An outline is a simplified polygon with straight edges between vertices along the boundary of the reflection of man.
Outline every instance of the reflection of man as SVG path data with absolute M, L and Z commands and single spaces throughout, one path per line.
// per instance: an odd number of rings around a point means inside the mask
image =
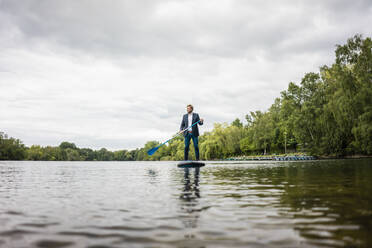
M 198 139 L 199 134 L 198 125 L 203 125 L 203 119 L 200 119 L 198 114 L 197 113 L 193 113 L 193 107 L 191 104 L 187 105 L 187 114 L 184 115 L 181 122 L 180 131 L 184 130 L 184 129 L 188 127 L 190 128 L 183 133 L 185 139 L 184 160 L 188 160 L 188 156 L 189 150 L 190 141 L 192 138 L 193 142 L 195 151 L 196 160 L 199 160 L 199 156 Z M 199 123 L 193 126 L 191 125 L 193 124 L 199 121 Z
M 185 201 L 190 201 L 193 199 L 192 194 L 194 191 L 195 197 L 200 198 L 199 187 L 199 178 L 200 168 L 195 168 L 194 177 L 194 182 L 192 183 L 190 179 L 189 170 L 191 169 L 187 168 L 184 168 L 184 189 L 182 195 L 181 193 L 181 198 L 187 200 Z
M 200 212 L 203 208 L 198 207 L 199 203 L 197 198 L 200 198 L 199 185 L 199 168 L 195 168 L 194 177 L 194 183 L 190 178 L 190 168 L 184 168 L 184 187 L 181 193 L 180 198 L 182 201 L 181 209 L 188 215 L 183 215 L 182 222 L 186 228 L 196 228 L 197 226 L 198 220 L 200 216 Z M 185 235 L 185 238 L 193 238 L 193 235 Z

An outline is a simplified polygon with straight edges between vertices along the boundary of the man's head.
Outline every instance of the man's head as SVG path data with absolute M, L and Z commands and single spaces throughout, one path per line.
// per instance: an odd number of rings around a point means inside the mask
M 189 104 L 187 106 L 187 111 L 189 114 L 193 112 L 193 105 Z

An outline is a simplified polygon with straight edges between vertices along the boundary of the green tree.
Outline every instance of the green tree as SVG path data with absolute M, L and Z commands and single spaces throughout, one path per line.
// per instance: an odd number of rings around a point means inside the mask
M 69 161 L 80 161 L 81 159 L 79 155 L 79 153 L 76 149 L 68 148 L 66 149 L 65 150 L 68 162 Z
M 236 118 L 231 124 L 231 125 L 236 127 L 241 128 L 243 127 L 243 125 L 239 118 Z
M 66 149 L 68 148 L 73 149 L 77 149 L 76 145 L 73 143 L 67 142 L 65 141 L 63 142 L 58 146 L 62 149 Z
M 26 148 L 22 142 L 18 139 L 15 139 L 11 137 L 9 139 L 6 133 L 0 132 L 0 160 L 21 160 L 25 159 L 26 155 Z

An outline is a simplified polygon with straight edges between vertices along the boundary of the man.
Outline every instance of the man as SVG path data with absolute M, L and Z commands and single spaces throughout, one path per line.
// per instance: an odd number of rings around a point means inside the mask
M 182 133 L 184 134 L 185 139 L 184 160 L 188 160 L 188 156 L 189 150 L 190 141 L 192 138 L 193 142 L 195 151 L 196 160 L 199 160 L 199 156 L 198 139 L 199 134 L 198 125 L 203 125 L 203 119 L 200 119 L 198 114 L 197 113 L 193 113 L 193 107 L 190 103 L 188 106 L 187 104 L 187 114 L 183 115 L 183 116 L 180 128 L 180 132 L 187 128 L 189 129 Z M 192 125 L 197 122 L 199 123 L 193 126 Z

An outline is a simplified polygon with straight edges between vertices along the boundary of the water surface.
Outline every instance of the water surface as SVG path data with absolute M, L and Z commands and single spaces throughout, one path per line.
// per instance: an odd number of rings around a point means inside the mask
M 0 247 L 346 247 L 372 247 L 372 159 L 367 159 L 343 160 L 280 162 L 269 161 L 235 162 L 208 162 L 201 170 L 176 168 L 176 162 L 18 162 L 0 161 Z

